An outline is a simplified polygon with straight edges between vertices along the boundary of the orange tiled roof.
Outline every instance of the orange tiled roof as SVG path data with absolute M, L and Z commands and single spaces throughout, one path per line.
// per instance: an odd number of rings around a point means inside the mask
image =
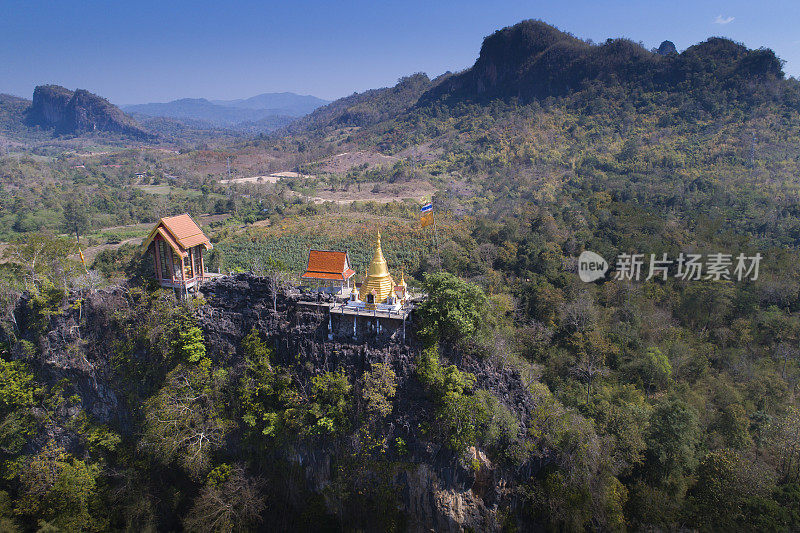
M 212 248 L 211 243 L 191 217 L 187 213 L 175 216 L 162 218 L 145 241 L 144 247 L 148 247 L 157 233 L 161 233 L 163 237 L 165 232 L 173 237 L 171 239 L 165 238 L 176 251 L 185 256 L 188 249 L 202 244 L 208 250 Z
M 188 252 L 182 248 L 175 240 L 173 236 L 161 226 L 157 226 L 156 233 L 160 235 L 170 246 L 176 253 L 185 258 L 188 257 Z
M 161 222 L 183 247 L 187 249 L 201 244 L 205 245 L 208 250 L 211 244 L 200 228 L 188 214 L 182 214 L 177 216 L 161 218 Z
M 338 251 L 310 250 L 309 255 L 307 270 L 301 277 L 308 279 L 346 280 L 356 273 L 350 266 L 349 259 L 346 252 Z

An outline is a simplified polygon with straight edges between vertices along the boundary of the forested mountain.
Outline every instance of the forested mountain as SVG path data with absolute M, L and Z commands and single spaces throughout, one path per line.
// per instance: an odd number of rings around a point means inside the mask
M 542 22 L 528 21 L 496 32 L 484 40 L 479 57 L 471 68 L 450 78 L 422 98 L 422 104 L 445 96 L 452 99 L 489 101 L 496 98 L 517 98 L 523 102 L 550 97 L 564 96 L 597 86 L 620 87 L 637 92 L 679 91 L 695 94 L 699 91 L 722 93 L 736 92 L 735 97 L 741 97 L 752 90 L 747 87 L 784 78 L 780 62 L 770 49 L 748 50 L 745 46 L 723 38 L 712 38 L 707 41 L 690 47 L 680 54 L 654 53 L 627 39 L 610 39 L 599 45 L 587 43 Z
M 25 128 L 24 120 L 25 118 L 25 111 L 30 105 L 30 101 L 19 97 L 5 94 L 0 94 L 0 132 L 14 134 Z
M 291 125 L 288 130 L 295 133 L 306 131 L 316 133 L 332 128 L 369 126 L 395 117 L 415 104 L 422 94 L 447 76 L 444 75 L 432 81 L 423 73 L 417 73 L 400 79 L 394 87 L 390 87 L 370 90 L 342 98 L 322 107 Z
M 622 38 L 591 44 L 539 21 L 525 21 L 487 36 L 472 68 L 432 80 L 423 73 L 401 78 L 396 86 L 355 94 L 324 106 L 270 136 L 238 139 L 219 148 L 187 146 L 180 150 L 127 151 L 93 157 L 0 158 L 0 228 L 8 238 L 0 265 L 0 522 L 5 529 L 122 530 L 318 530 L 800 531 L 800 181 L 800 94 L 797 80 L 785 77 L 776 54 L 715 37 L 679 52 L 667 42 L 653 52 Z M 309 249 L 348 249 L 360 282 L 379 228 L 389 267 L 425 295 L 409 321 L 407 333 L 330 331 L 325 315 L 298 304 L 296 281 L 305 268 Z M 150 283 L 150 265 L 137 246 L 120 244 L 122 237 L 143 238 L 149 227 L 115 228 L 185 211 L 200 215 L 214 246 L 206 258 L 214 272 L 243 272 L 207 283 L 203 300 L 181 301 Z M 86 271 L 72 253 L 76 227 L 104 246 Z M 609 271 L 592 282 L 581 281 L 578 258 L 589 250 L 609 262 Z M 222 184 L 229 172 L 242 178 L 287 168 L 298 173 L 274 183 Z M 419 200 L 432 189 L 436 227 L 419 228 Z M 18 121 L 23 103 L 3 96 L 0 121 Z M 757 275 L 736 276 L 738 258 L 761 258 Z M 417 188 L 416 200 L 391 201 L 400 186 Z M 702 270 L 687 271 L 687 262 L 699 256 Z M 639 258 L 639 276 L 629 268 Z
M 72 91 L 58 85 L 43 85 L 35 88 L 32 101 L 9 95 L 0 95 L 0 145 L 29 151 L 32 147 L 53 145 L 53 150 L 62 151 L 68 146 L 72 148 L 80 146 L 81 141 L 90 139 L 119 144 L 137 144 L 143 141 L 152 141 L 157 136 L 142 127 L 137 121 L 103 98 L 84 90 Z
M 785 78 L 779 60 L 770 49 L 752 50 L 726 39 L 712 38 L 678 53 L 666 45 L 660 53 L 620 38 L 597 44 L 582 41 L 539 21 L 527 21 L 487 36 L 475 66 L 399 97 L 389 88 L 339 100 L 307 117 L 291 139 L 311 151 L 319 148 L 374 150 L 403 157 L 405 162 L 383 176 L 389 182 L 423 178 L 440 185 L 433 206 L 458 223 L 438 247 L 444 269 L 472 280 L 493 295 L 494 317 L 505 316 L 514 325 L 474 339 L 483 355 L 507 363 L 519 356 L 525 363 L 511 365 L 536 374 L 562 405 L 577 410 L 594 429 L 583 434 L 574 448 L 562 441 L 559 459 L 538 471 L 527 486 L 529 518 L 556 530 L 677 528 L 684 523 L 701 530 L 796 529 L 800 506 L 797 471 L 788 471 L 787 429 L 797 422 L 798 351 L 791 347 L 800 333 L 800 287 L 796 280 L 800 234 L 800 151 L 798 81 Z M 759 280 L 745 283 L 705 276 L 696 281 L 678 278 L 680 255 L 717 253 L 765 256 Z M 577 256 L 588 249 L 610 260 L 612 271 L 601 284 L 586 284 L 576 279 Z M 615 279 L 619 254 L 638 254 L 645 258 L 640 283 Z M 592 455 L 591 475 L 581 481 L 569 464 L 570 450 L 590 450 L 595 443 L 605 450 Z M 645 281 L 651 256 L 671 258 L 668 279 Z M 406 263 L 416 277 L 436 267 L 438 258 L 421 256 Z M 373 175 L 353 168 L 344 179 L 361 180 Z M 354 120 L 350 109 L 369 110 L 364 120 Z

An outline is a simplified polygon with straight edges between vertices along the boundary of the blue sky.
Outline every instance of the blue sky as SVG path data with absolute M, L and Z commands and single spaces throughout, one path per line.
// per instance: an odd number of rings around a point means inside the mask
M 669 38 L 681 49 L 712 36 L 726 36 L 752 47 L 770 46 L 785 62 L 788 75 L 800 76 L 800 2 L 714 1 L 502 1 L 485 2 L 436 0 L 378 1 L 192 1 L 0 0 L 0 91 L 30 98 L 36 84 L 49 83 L 92 90 L 118 104 L 164 101 L 182 97 L 241 98 L 265 92 L 290 91 L 332 99 L 371 88 L 392 85 L 402 75 L 423 71 L 432 76 L 469 67 L 478 55 L 482 38 L 495 30 L 528 18 L 539 18 L 577 36 L 601 41 L 609 37 L 628 37 L 650 48 Z

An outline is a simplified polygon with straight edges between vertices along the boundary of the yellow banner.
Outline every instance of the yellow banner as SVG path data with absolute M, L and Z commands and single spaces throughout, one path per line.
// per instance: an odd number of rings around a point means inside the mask
M 433 211 L 431 210 L 421 214 L 420 219 L 420 223 L 423 228 L 433 224 Z

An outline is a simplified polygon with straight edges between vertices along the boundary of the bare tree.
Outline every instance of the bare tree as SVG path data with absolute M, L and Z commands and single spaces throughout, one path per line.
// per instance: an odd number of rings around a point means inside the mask
M 175 460 L 194 476 L 199 476 L 207 469 L 211 459 L 211 452 L 223 444 L 228 425 L 219 415 L 214 396 L 214 383 L 209 368 L 201 362 L 195 367 L 180 365 L 167 376 L 165 384 L 158 393 L 145 404 L 145 430 L 141 446 L 167 465 Z
M 0 278 L 0 332 L 11 345 L 16 340 L 15 336 L 19 331 L 14 311 L 20 295 L 20 289 L 9 279 Z
M 786 342 L 781 341 L 776 347 L 775 350 L 775 355 L 778 359 L 782 361 L 782 376 L 785 380 L 786 376 L 786 370 L 787 362 L 791 359 L 796 358 L 797 351 L 793 346 Z
M 605 359 L 604 355 L 597 351 L 591 350 L 589 352 L 580 352 L 578 362 L 571 368 L 570 373 L 582 381 L 586 383 L 587 389 L 587 406 L 590 402 L 591 386 L 596 378 L 607 374 L 609 370 L 605 366 Z
M 563 304 L 561 308 L 562 321 L 569 326 L 578 332 L 584 332 L 591 328 L 597 320 L 597 311 L 595 307 L 591 296 L 587 291 L 583 291 L 573 300 Z
M 96 270 L 90 270 L 76 277 L 72 278 L 71 285 L 76 288 L 89 295 L 93 294 L 102 283 L 103 281 L 103 276 Z
M 277 312 L 277 296 L 281 287 L 285 285 L 290 278 L 290 274 L 288 272 L 277 270 L 272 265 L 267 268 L 267 276 L 270 280 L 272 292 L 273 306 L 273 311 Z
M 778 472 L 783 482 L 797 482 L 800 477 L 800 411 L 795 407 L 790 407 L 784 416 L 771 425 L 770 438 L 771 446 L 778 462 Z
M 260 520 L 265 504 L 263 497 L 263 483 L 260 479 L 248 477 L 243 467 L 237 465 L 233 467 L 225 480 L 221 482 L 208 482 L 196 499 L 190 513 L 184 520 L 185 531 L 201 533 L 223 531 L 238 532 L 252 531 L 254 527 Z

